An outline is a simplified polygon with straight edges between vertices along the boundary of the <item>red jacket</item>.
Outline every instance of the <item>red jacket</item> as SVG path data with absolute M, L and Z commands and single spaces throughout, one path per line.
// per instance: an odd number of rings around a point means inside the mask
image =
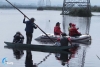
M 74 27 L 70 29 L 69 34 L 70 36 L 74 36 L 76 34 L 81 34 L 76 30 L 78 29 Z
M 54 35 L 60 35 L 62 33 L 59 26 L 55 26 L 54 29 Z

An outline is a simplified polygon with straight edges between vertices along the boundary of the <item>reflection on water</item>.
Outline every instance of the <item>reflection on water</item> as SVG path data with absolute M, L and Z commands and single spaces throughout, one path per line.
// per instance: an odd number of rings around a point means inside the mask
M 62 27 L 63 27 L 63 31 L 66 32 L 68 34 L 68 27 L 69 27 L 69 23 L 73 23 L 76 24 L 77 28 L 79 28 L 79 30 L 78 31 L 81 32 L 82 34 L 89 34 L 90 24 L 92 22 L 90 20 L 92 19 L 90 17 L 72 17 L 73 16 L 63 15 L 63 24 L 62 24 L 63 26 Z M 78 56 L 77 59 L 75 60 L 75 62 L 74 61 L 69 62 L 69 66 L 68 67 L 84 67 L 84 63 L 85 63 L 85 55 L 86 55 L 86 49 L 87 47 L 85 46 L 85 47 L 81 46 L 81 49 L 77 51 L 79 51 L 77 55 Z M 73 64 L 72 62 L 74 62 Z M 81 52 L 80 51 L 81 51 Z M 76 62 L 76 63 L 75 63 Z M 74 65 L 74 66 L 73 66 Z
M 94 53 L 93 55 L 93 52 L 97 54 L 99 57 L 100 55 L 98 52 L 99 51 L 100 51 L 99 47 L 97 46 L 100 46 L 99 43 L 99 39 L 100 39 L 99 35 L 100 32 L 94 29 L 99 29 L 100 24 L 99 22 L 100 20 L 98 16 L 93 16 L 92 18 L 80 17 L 64 16 L 64 22 L 60 24 L 64 24 L 63 25 L 61 28 L 65 31 L 64 32 L 68 33 L 68 25 L 70 22 L 75 23 L 78 28 L 79 26 L 79 31 L 83 33 L 84 34 L 89 33 L 87 34 L 91 34 L 91 35 L 93 39 L 93 40 L 92 44 L 88 50 L 87 52 L 87 49 L 88 47 L 81 44 L 80 45 L 80 50 L 79 48 L 75 54 L 74 53 L 74 58 L 71 58 L 68 63 L 68 65 L 62 66 L 60 62 L 57 62 L 57 60 L 55 60 L 55 56 L 53 54 L 49 55 L 45 53 L 36 52 L 32 51 L 32 55 L 34 55 L 33 60 L 34 60 L 33 65 L 36 61 L 37 65 L 41 60 L 45 58 L 45 56 L 47 56 L 46 59 L 48 56 L 48 58 L 45 63 L 40 64 L 39 63 L 40 67 L 44 67 L 46 65 L 49 67 L 67 67 L 67 66 L 72 67 L 96 67 L 100 66 L 100 63 L 98 59 Z M 3 52 L 5 52 L 0 55 L 0 59 L 1 59 L 6 56 L 9 60 L 14 62 L 14 65 L 12 66 L 7 66 L 10 67 L 25 67 L 24 63 L 26 58 L 26 55 L 24 54 L 19 61 L 16 61 L 14 57 L 13 59 L 13 55 L 11 50 L 7 50 L 2 47 L 5 45 L 4 42 L 5 41 L 11 42 L 12 40 L 12 35 L 14 35 L 16 31 L 21 31 L 24 36 L 25 36 L 25 33 L 24 28 L 25 28 L 22 22 L 23 17 L 20 13 L 15 10 L 1 10 L 2 13 L 0 13 L 1 17 L 0 15 L 1 20 L 0 18 L 1 25 L 0 26 L 1 31 L 3 28 L 3 30 L 0 35 L 1 39 L 0 37 L 1 43 L 0 41 L 1 47 L 0 45 L 1 50 L 0 51 Z M 62 20 L 61 15 L 58 15 L 62 12 L 58 11 L 49 11 L 51 13 L 49 13 L 50 23 L 47 23 L 51 25 L 47 26 L 47 24 L 44 20 L 44 16 L 45 12 L 49 12 L 48 11 L 45 11 L 41 12 L 41 11 L 39 12 L 35 10 L 22 10 L 24 13 L 30 17 L 32 17 L 34 14 L 35 19 L 36 17 L 36 22 L 42 29 L 48 31 L 48 29 L 46 30 L 46 26 L 49 27 L 50 33 L 52 33 L 56 22 L 58 21 L 61 22 Z M 37 36 L 43 33 L 39 30 L 35 30 L 34 32 L 33 39 L 32 43 L 40 44 L 35 41 L 34 42 L 34 38 L 39 37 Z M 0 67 L 6 67 L 1 64 L 0 63 Z M 95 31 L 96 32 L 99 32 L 97 33 L 96 34 L 95 36 Z M 96 22 L 94 23 L 90 23 L 92 22 Z M 52 16 L 56 15 L 55 16 L 55 17 Z M 17 19 L 15 18 L 18 17 Z M 15 20 L 17 21 L 12 21 Z M 43 21 L 45 22 L 42 22 Z M 91 24 L 91 27 L 90 25 Z
M 56 59 L 61 61 L 61 65 L 65 66 L 65 65 L 69 66 L 69 63 L 71 59 L 75 57 L 75 53 L 76 55 L 78 48 L 79 50 L 79 44 L 73 44 L 74 46 L 75 47 L 69 50 L 70 51 L 70 55 L 68 52 L 68 54 L 60 53 L 56 53 L 55 55 Z
M 25 67 L 37 67 L 34 63 L 33 65 L 32 55 L 31 51 L 26 51 L 26 56 L 25 63 Z
M 21 59 L 21 58 L 24 54 L 25 53 L 21 50 L 13 49 L 13 53 L 16 59 Z
M 75 58 L 76 52 L 77 54 L 78 49 L 80 49 L 80 48 L 79 44 L 73 44 L 74 47 L 68 50 L 68 49 L 65 51 L 69 53 L 55 53 L 55 57 L 57 61 L 58 59 L 60 61 L 62 66 L 68 65 L 67 66 L 69 67 L 70 65 L 70 63 L 69 63 L 72 58 Z M 45 61 L 46 61 L 51 54 L 50 52 L 46 57 L 45 55 L 45 59 L 44 57 L 43 60 L 38 63 L 37 64 L 33 62 L 34 58 L 32 61 L 32 55 L 31 51 L 27 50 L 24 52 L 26 52 L 25 65 L 25 67 L 37 67 Z M 16 60 L 17 58 L 17 60 L 22 58 L 20 56 L 24 53 L 17 53 L 13 55 L 17 56 Z M 19 49 L 19 51 L 20 51 L 20 50 Z M 20 57 L 20 58 L 19 59 L 19 57 Z

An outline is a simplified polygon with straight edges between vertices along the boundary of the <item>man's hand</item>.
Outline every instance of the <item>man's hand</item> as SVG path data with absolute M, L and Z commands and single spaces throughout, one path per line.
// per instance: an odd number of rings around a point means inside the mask
M 77 30 L 79 29 L 78 27 Z
M 35 26 L 38 27 L 38 25 Z
M 24 17 L 25 18 L 26 18 L 25 14 Z

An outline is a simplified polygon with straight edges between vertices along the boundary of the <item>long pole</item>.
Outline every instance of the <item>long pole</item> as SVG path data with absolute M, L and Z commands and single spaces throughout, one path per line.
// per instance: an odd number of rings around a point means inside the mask
M 24 13 L 12 4 L 7 0 L 6 1 L 10 4 L 20 12 L 28 19 L 29 19 Z M 34 23 L 46 36 L 53 42 L 55 43 L 55 41 L 50 38 L 38 25 Z
M 100 61 L 100 58 L 96 55 L 98 58 Z

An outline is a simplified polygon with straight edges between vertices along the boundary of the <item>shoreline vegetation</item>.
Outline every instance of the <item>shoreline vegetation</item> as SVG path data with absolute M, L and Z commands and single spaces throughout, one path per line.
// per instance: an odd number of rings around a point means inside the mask
M 71 9 L 71 11 L 66 15 L 77 16 L 84 17 L 88 17 L 92 16 L 91 12 L 100 12 L 100 6 L 91 6 L 91 10 L 89 10 L 86 8 L 78 8 L 76 7 Z M 33 6 L 35 7 L 28 5 L 30 6 L 18 6 L 18 5 L 16 6 L 20 9 L 36 9 L 40 11 L 47 10 L 53 10 L 62 11 L 63 8 L 58 6 L 45 7 L 41 7 Z M 15 9 L 11 6 L 9 6 L 5 5 L 7 6 L 4 5 L 2 6 L 0 6 L 0 9 Z M 60 14 L 63 15 L 63 13 Z
M 43 9 L 42 10 L 53 10 L 57 10 L 62 11 L 62 7 L 57 6 L 45 7 L 41 7 L 33 6 L 29 5 L 25 6 L 21 6 L 15 5 L 17 7 L 21 9 L 38 9 L 39 10 L 40 9 L 41 10 L 41 8 Z M 91 12 L 100 12 L 100 6 L 91 6 Z M 15 9 L 11 6 L 3 5 L 1 7 L 0 5 L 0 9 Z

